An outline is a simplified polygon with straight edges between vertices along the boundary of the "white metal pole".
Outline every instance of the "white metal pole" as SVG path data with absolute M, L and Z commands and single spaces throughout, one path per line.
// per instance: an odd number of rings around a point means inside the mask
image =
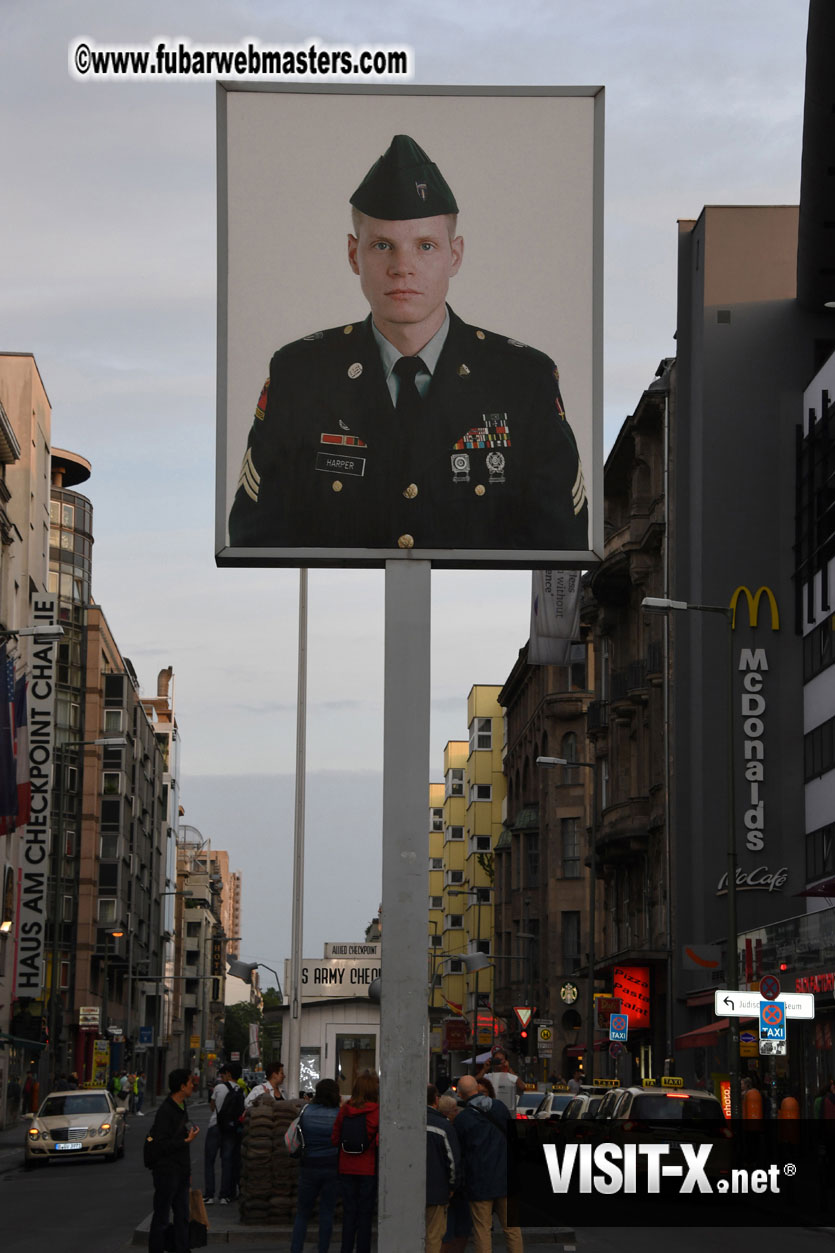
M 424 1251 L 426 1141 L 425 1082 L 428 1041 L 425 969 L 430 691 L 430 616 L 431 570 L 429 561 L 387 561 L 385 580 L 385 652 L 383 802 L 383 963 L 381 1009 L 381 1141 L 378 1248 L 413 1253 Z
M 308 595 L 308 570 L 302 567 L 299 572 L 299 606 L 296 759 L 291 943 L 290 979 L 288 991 L 289 1004 L 286 1073 L 285 1083 L 288 1097 L 298 1097 L 300 1089 L 301 1015 L 301 971 L 303 952 L 303 911 L 305 820 L 306 744 Z

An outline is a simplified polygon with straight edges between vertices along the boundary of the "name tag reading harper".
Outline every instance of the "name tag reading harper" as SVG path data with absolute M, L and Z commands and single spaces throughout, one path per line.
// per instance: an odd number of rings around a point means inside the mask
M 326 472 L 352 475 L 357 476 L 364 476 L 366 459 L 362 457 L 341 456 L 323 452 L 319 452 L 316 456 L 316 470 Z

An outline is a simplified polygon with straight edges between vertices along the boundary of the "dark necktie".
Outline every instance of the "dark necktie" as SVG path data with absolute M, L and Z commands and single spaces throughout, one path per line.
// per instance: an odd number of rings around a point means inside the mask
M 423 408 L 423 401 L 417 388 L 416 377 L 420 371 L 425 371 L 425 365 L 420 357 L 404 357 L 398 359 L 393 368 L 399 379 L 399 387 L 396 405 L 396 413 L 404 422 L 408 422 L 419 417 Z

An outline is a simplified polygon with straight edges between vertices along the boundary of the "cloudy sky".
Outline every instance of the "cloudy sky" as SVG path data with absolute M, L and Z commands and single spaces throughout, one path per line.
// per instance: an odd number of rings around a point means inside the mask
M 277 965 L 288 952 L 295 719 L 297 572 L 216 570 L 213 558 L 216 238 L 215 88 L 209 81 L 78 81 L 68 73 L 69 45 L 82 37 L 99 45 L 143 47 L 182 38 L 204 46 L 229 46 L 251 37 L 268 46 L 407 46 L 413 51 L 416 84 L 606 86 L 604 405 L 607 449 L 662 358 L 675 352 L 676 220 L 697 216 L 703 205 L 798 202 L 807 7 L 799 0 L 705 0 L 687 5 L 651 0 L 530 0 L 453 8 L 436 0 L 402 0 L 393 4 L 222 0 L 124 0 L 3 0 L 0 349 L 34 352 L 53 407 L 53 442 L 89 457 L 94 471 L 85 489 L 95 508 L 94 595 L 149 694 L 162 667 L 173 664 L 182 747 L 185 816 L 244 872 L 244 955 Z M 346 571 L 310 573 L 309 857 L 306 884 L 305 951 L 316 956 L 324 940 L 357 939 L 380 901 L 383 574 Z M 464 573 L 433 575 L 432 777 L 441 778 L 443 744 L 466 735 L 466 697 L 473 683 L 502 683 L 528 635 L 529 575 Z

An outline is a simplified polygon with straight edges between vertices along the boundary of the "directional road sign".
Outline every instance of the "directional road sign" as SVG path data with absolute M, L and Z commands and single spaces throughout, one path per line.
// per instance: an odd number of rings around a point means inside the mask
M 760 1005 L 760 1040 L 782 1041 L 786 1039 L 786 1019 L 783 1002 L 767 1000 Z
M 759 1016 L 761 1003 L 765 1000 L 759 993 L 746 992 L 735 990 L 715 990 L 715 1014 L 720 1017 L 734 1016 L 739 1017 Z M 781 998 L 786 1018 L 815 1019 L 814 995 L 810 993 L 786 993 Z
M 611 1014 L 609 1021 L 609 1037 L 611 1041 L 624 1042 L 628 1039 L 628 1015 L 622 1014 Z

